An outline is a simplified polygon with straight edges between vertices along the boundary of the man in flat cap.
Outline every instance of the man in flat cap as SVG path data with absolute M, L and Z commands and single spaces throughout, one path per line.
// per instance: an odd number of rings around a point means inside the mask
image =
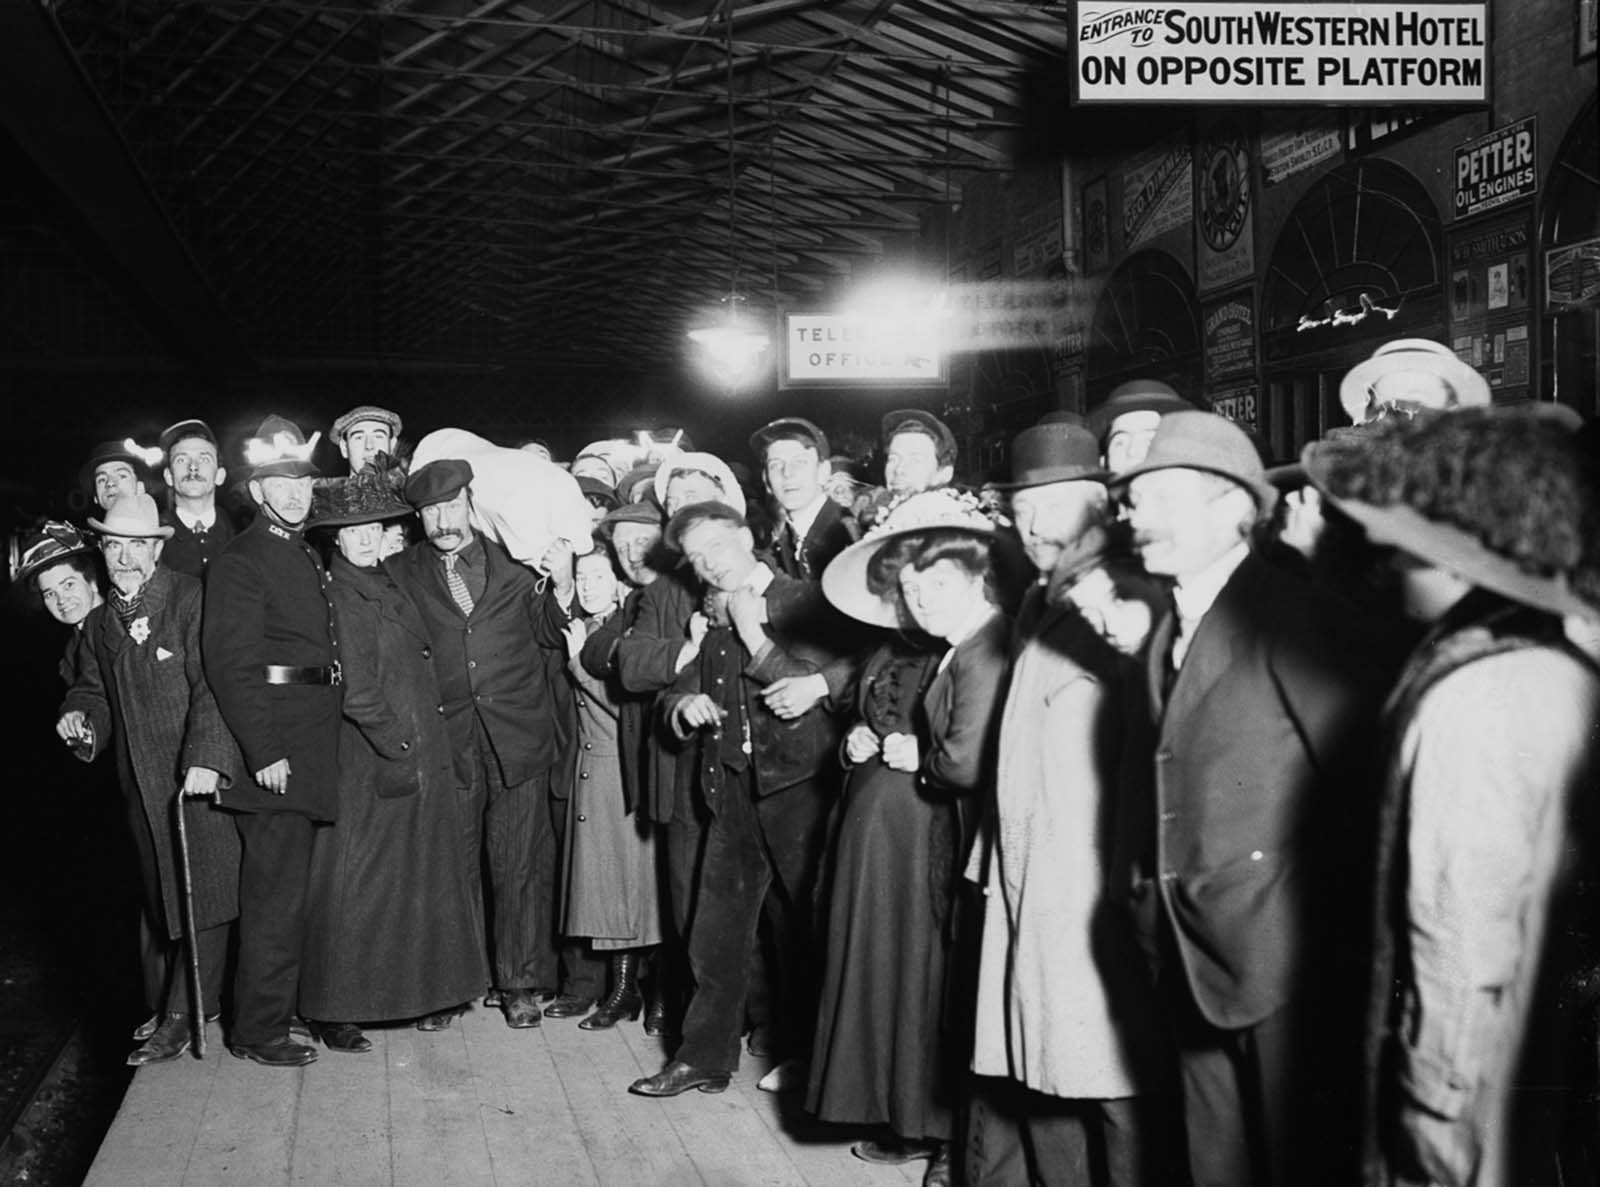
M 828 497 L 826 489 L 830 452 L 827 437 L 819 427 L 804 418 L 786 417 L 768 423 L 753 434 L 749 444 L 761 467 L 764 481 L 783 518 L 773 540 L 773 560 L 781 573 L 804 580 L 818 580 L 829 561 L 856 538 L 854 527 L 841 508 Z
M 918 409 L 898 409 L 885 414 L 881 424 L 881 438 L 885 453 L 884 474 L 886 488 L 895 495 L 903 496 L 947 485 L 953 480 L 957 449 L 955 437 L 949 428 L 931 413 Z
M 217 437 L 203 420 L 187 418 L 170 426 L 160 434 L 159 445 L 165 461 L 163 476 L 170 493 L 171 504 L 162 511 L 161 523 L 174 529 L 162 552 L 162 563 L 168 568 L 204 580 L 212 561 L 239 530 L 231 515 L 217 504 L 217 494 L 226 479 L 227 470 L 221 465 Z
M 227 545 L 212 565 L 207 582 L 202 641 L 206 675 L 226 723 L 237 740 L 252 778 L 223 789 L 222 804 L 236 812 L 243 849 L 240 878 L 240 942 L 231 1051 L 266 1066 L 299 1066 L 316 1060 L 317 1050 L 292 1039 L 289 1032 L 296 1008 L 314 829 L 334 821 L 337 804 L 337 756 L 342 698 L 337 646 L 322 559 L 301 533 L 311 505 L 316 435 L 308 442 L 294 424 L 275 415 L 266 418 L 246 447 L 249 493 L 260 509 L 254 523 Z
M 346 411 L 335 420 L 331 430 L 331 435 L 341 454 L 348 463 L 351 474 L 358 472 L 381 453 L 394 456 L 399 442 L 402 423 L 398 414 L 388 409 L 371 405 L 361 405 Z
M 1355 1181 L 1340 1157 L 1353 1151 L 1361 1023 L 1362 926 L 1371 916 L 1360 871 L 1363 799 L 1370 780 L 1362 765 L 1388 673 L 1350 607 L 1333 595 L 1253 554 L 1253 529 L 1271 514 L 1277 496 L 1245 431 L 1214 413 L 1182 409 L 1162 415 L 1143 459 L 1112 481 L 1125 490 L 1136 546 L 1149 574 L 1174 581 L 1173 607 L 1154 628 L 1146 648 L 1149 707 L 1155 725 L 1154 802 L 1145 813 L 1146 832 L 1133 848 L 1132 900 L 1143 946 L 1154 958 L 1178 1048 L 1191 1169 L 1195 1187 L 1337 1184 Z
M 392 562 L 397 577 L 417 601 L 437 657 L 442 713 L 449 730 L 471 862 L 485 854 L 492 900 L 492 966 L 496 996 L 511 1028 L 535 1028 L 541 1023 L 540 991 L 554 991 L 560 980 L 555 946 L 554 881 L 559 846 L 552 787 L 563 746 L 574 730 L 551 686 L 549 652 L 565 653 L 564 635 L 573 595 L 570 541 L 557 540 L 543 559 L 547 582 L 472 526 L 471 465 L 462 459 L 439 459 L 420 467 L 406 480 L 405 497 L 418 511 L 426 538 Z M 592 960 L 571 965 L 565 992 L 586 1011 L 603 989 L 604 964 Z

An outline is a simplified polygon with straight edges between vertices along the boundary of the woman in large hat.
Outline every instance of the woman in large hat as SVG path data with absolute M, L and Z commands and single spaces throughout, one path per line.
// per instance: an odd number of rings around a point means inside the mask
M 428 631 L 409 597 L 378 560 L 385 527 L 411 514 L 384 473 L 369 467 L 347 478 L 324 482 L 315 490 L 308 525 L 332 533 L 336 550 L 330 561 L 328 591 L 340 644 L 344 694 L 339 749 L 338 826 L 318 831 L 312 855 L 308 922 L 300 994 L 301 1011 L 331 1050 L 364 1051 L 370 1047 L 357 1022 L 417 1018 L 419 1029 L 440 1030 L 488 984 L 484 935 L 463 850 L 449 744 L 442 717 Z
M 1596 770 L 1600 670 L 1567 641 L 1565 618 L 1600 619 L 1600 511 L 1592 457 L 1580 452 L 1570 426 L 1537 410 L 1480 407 L 1383 420 L 1365 438 L 1331 440 L 1307 448 L 1307 473 L 1327 497 L 1394 554 L 1410 611 L 1429 626 L 1386 704 L 1383 735 L 1386 763 L 1377 855 L 1377 940 L 1369 1014 L 1368 1183 L 1433 1183 L 1480 1187 L 1559 1182 L 1557 1142 L 1593 1105 L 1578 1091 L 1559 1092 L 1576 1051 L 1594 1049 L 1573 1031 L 1582 1014 L 1571 988 L 1587 970 L 1574 958 L 1575 939 L 1593 923 L 1571 916 L 1582 829 Z
M 955 1067 L 967 1053 L 946 1046 L 945 1003 L 951 897 L 963 846 L 962 810 L 993 765 L 991 747 L 999 717 L 1010 623 L 995 601 L 994 527 L 971 497 L 946 489 L 916 494 L 893 509 L 873 533 L 842 551 L 823 572 L 823 592 L 844 614 L 893 632 L 867 662 L 860 678 L 856 722 L 843 744 L 849 775 L 838 809 L 827 913 L 823 985 L 806 1107 L 826 1121 L 880 1125 L 885 1135 L 853 1146 L 855 1156 L 874 1163 L 931 1159 L 926 1182 L 948 1183 Z
M 59 667 L 63 681 L 70 684 L 76 672 L 81 644 L 81 629 L 90 612 L 104 600 L 100 571 L 94 548 L 73 525 L 60 521 L 47 521 L 25 541 L 21 559 L 13 577 L 13 585 L 38 594 L 47 613 L 58 622 L 73 629 Z

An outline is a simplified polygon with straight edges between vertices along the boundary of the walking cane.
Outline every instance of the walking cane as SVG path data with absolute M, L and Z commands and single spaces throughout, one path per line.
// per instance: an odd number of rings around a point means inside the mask
M 181 872 L 182 916 L 192 1005 L 191 1026 L 194 1049 L 198 1058 L 205 1058 L 206 1034 L 205 1010 L 193 897 L 193 885 L 184 806 L 185 797 L 181 785 L 175 801 L 177 833 Z

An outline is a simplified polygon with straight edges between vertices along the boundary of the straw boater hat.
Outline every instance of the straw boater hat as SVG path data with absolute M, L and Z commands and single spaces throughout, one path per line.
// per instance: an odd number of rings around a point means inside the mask
M 1585 516 L 1593 516 L 1595 494 L 1582 472 L 1583 461 L 1568 424 L 1530 408 L 1512 406 L 1423 413 L 1413 419 L 1389 419 L 1361 437 L 1340 438 L 1309 444 L 1302 456 L 1309 479 L 1337 507 L 1363 527 L 1372 541 L 1406 552 L 1469 583 L 1531 607 L 1562 616 L 1581 614 L 1600 620 L 1600 608 L 1574 594 L 1570 579 L 1586 563 Z
M 321 432 L 314 433 L 308 441 L 294 423 L 279 415 L 271 414 L 262 421 L 254 436 L 246 441 L 244 451 L 248 480 L 258 480 L 270 477 L 297 477 L 317 476 L 320 471 L 311 459 Z
M 1382 345 L 1368 358 L 1351 369 L 1340 383 L 1340 401 L 1353 423 L 1360 425 L 1381 414 L 1384 409 L 1397 404 L 1437 409 L 1490 405 L 1492 396 L 1487 381 L 1444 344 L 1425 339 L 1399 339 Z
M 93 555 L 93 546 L 72 524 L 62 521 L 47 521 L 25 543 L 19 564 L 13 578 L 15 584 L 22 585 L 37 574 L 58 564 L 79 556 Z
M 869 624 L 893 628 L 903 625 L 897 605 L 874 594 L 868 587 L 867 572 L 871 560 L 885 543 L 905 535 L 937 529 L 950 530 L 995 539 L 995 523 L 980 510 L 975 496 L 947 487 L 913 494 L 894 506 L 872 531 L 840 552 L 827 566 L 820 581 L 825 598 L 845 615 Z
M 393 481 L 386 472 L 370 466 L 347 477 L 319 480 L 314 487 L 312 505 L 306 521 L 306 528 L 337 527 L 387 521 L 411 515 L 412 508 L 398 495 Z
M 114 499 L 103 520 L 89 519 L 88 523 L 91 528 L 105 536 L 128 538 L 165 539 L 171 537 L 175 530 L 172 526 L 162 524 L 154 499 L 148 494 L 141 491 Z
M 657 471 L 654 480 L 654 489 L 658 502 L 665 508 L 667 488 L 673 475 L 685 471 L 699 471 L 710 475 L 718 484 L 722 496 L 720 501 L 735 509 L 742 515 L 746 512 L 746 501 L 738 480 L 728 464 L 713 454 L 702 452 L 685 452 L 676 455 L 663 462 Z
M 1110 481 L 1112 486 L 1125 486 L 1139 475 L 1165 469 L 1191 469 L 1212 473 L 1230 479 L 1252 493 L 1262 519 L 1270 515 L 1278 500 L 1278 490 L 1268 479 L 1259 453 L 1248 435 L 1234 423 L 1216 414 L 1192 409 L 1165 414 L 1156 429 L 1145 459 Z

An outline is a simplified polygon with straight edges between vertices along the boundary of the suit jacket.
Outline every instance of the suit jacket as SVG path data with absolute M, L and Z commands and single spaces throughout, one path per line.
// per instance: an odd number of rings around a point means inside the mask
M 496 542 L 480 537 L 485 557 L 486 586 L 467 619 L 448 593 L 438 550 L 424 540 L 389 562 L 393 572 L 417 605 L 436 653 L 434 667 L 439 683 L 440 705 L 461 774 L 461 758 L 474 752 L 474 721 L 482 725 L 505 784 L 517 784 L 551 770 L 575 732 L 575 723 L 564 717 L 550 683 L 553 666 L 547 658 L 549 650 L 565 651 L 561 630 L 570 617 L 534 572 L 512 559 Z
M 831 499 L 827 498 L 806 533 L 797 554 L 792 530 L 786 522 L 775 534 L 772 551 L 775 569 L 788 577 L 817 581 L 829 562 L 858 537 L 859 533 L 853 519 Z
M 764 628 L 768 641 L 755 655 L 748 653 L 732 627 L 714 627 L 706 634 L 697 659 L 685 668 L 661 699 L 662 719 L 670 722 L 675 705 L 696 693 L 708 694 L 727 714 L 727 731 L 737 730 L 747 720 L 756 797 L 771 795 L 837 769 L 838 719 L 823 701 L 795 720 L 783 721 L 766 706 L 759 691 L 782 677 L 818 674 L 833 652 L 770 623 Z M 725 782 L 724 760 L 729 754 L 722 731 L 699 732 L 696 738 L 697 762 L 687 768 L 696 774 L 706 805 L 715 811 Z M 788 584 L 805 584 L 775 573 L 768 597 Z
M 238 781 L 224 792 L 223 804 L 240 811 L 290 811 L 319 820 L 334 820 L 337 810 L 337 766 L 341 688 L 330 684 L 268 685 L 264 666 L 330 667 L 339 656 L 322 560 L 300 532 L 286 530 L 262 514 L 222 551 L 206 580 L 202 640 L 205 673 L 223 717 L 243 751 L 247 772 L 257 772 L 281 759 L 289 759 L 291 771 L 286 794 L 277 796 L 259 787 L 252 778 Z
M 93 610 L 83 626 L 80 664 L 62 710 L 83 710 L 94 728 L 94 755 L 114 747 L 119 778 L 128 805 L 151 921 L 173 940 L 183 934 L 173 806 L 186 771 L 193 766 L 218 771 L 222 788 L 247 780 L 239 753 L 202 672 L 200 632 L 202 594 L 199 580 L 158 567 L 144 589 L 141 611 L 132 636 L 107 604 Z M 239 840 L 231 816 L 209 801 L 191 800 L 185 806 L 198 928 L 213 926 L 238 916 Z
M 218 503 L 216 510 L 216 520 L 211 528 L 203 532 L 197 532 L 188 527 L 171 507 L 164 509 L 160 516 L 160 523 L 174 528 L 174 534 L 166 542 L 162 551 L 161 564 L 169 569 L 204 580 L 211 564 L 231 540 L 237 535 L 239 530 L 230 513 Z
M 1158 915 L 1164 915 L 1175 941 L 1182 974 L 1204 1019 L 1220 1028 L 1254 1025 L 1289 1002 L 1307 983 L 1312 958 L 1333 955 L 1364 911 L 1359 894 L 1341 894 L 1340 866 L 1359 853 L 1353 822 L 1362 818 L 1374 792 L 1362 775 L 1362 750 L 1377 716 L 1386 668 L 1373 660 L 1350 605 L 1252 555 L 1241 563 L 1199 624 L 1168 695 L 1162 693 L 1175 622 L 1170 612 L 1153 631 L 1147 653 L 1149 708 L 1156 723 L 1154 831 L 1134 893 L 1147 950 L 1157 951 Z

